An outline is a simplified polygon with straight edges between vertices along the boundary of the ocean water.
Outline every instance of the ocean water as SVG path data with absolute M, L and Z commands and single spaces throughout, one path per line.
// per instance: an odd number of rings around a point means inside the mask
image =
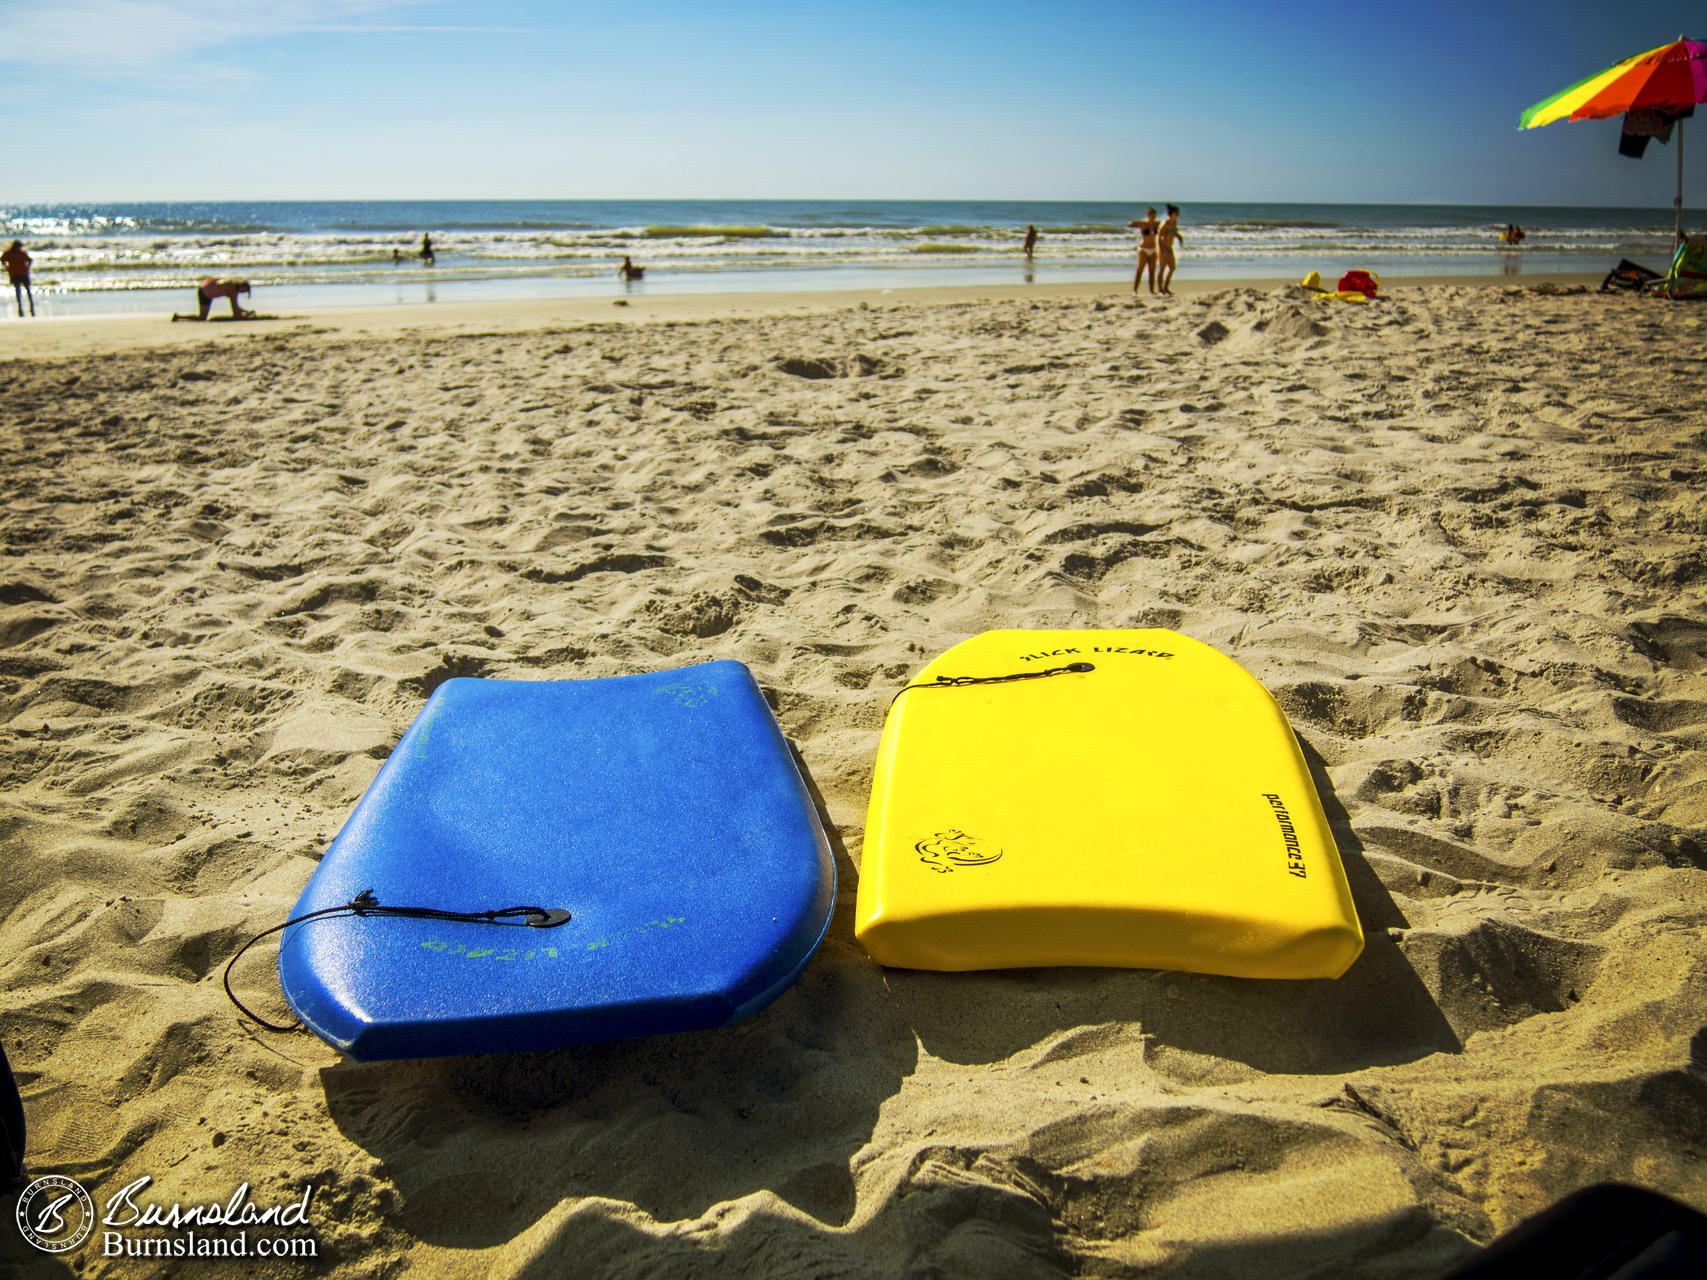
M 22 239 L 33 258 L 38 311 L 44 314 L 156 311 L 191 308 L 194 284 L 207 276 L 240 276 L 252 281 L 256 308 L 362 305 L 482 298 L 621 296 L 625 294 L 904 287 L 919 285 L 1129 280 L 1136 239 L 1125 223 L 1143 215 L 1143 205 L 1075 202 L 882 201 L 380 201 L 69 204 L 0 207 L 0 237 Z M 1672 213 L 1667 209 L 1222 203 L 1184 206 L 1179 270 L 1184 277 L 1296 278 L 1316 269 L 1329 279 L 1354 266 L 1389 274 L 1601 272 L 1626 256 L 1662 269 L 1670 257 Z M 645 280 L 625 287 L 614 273 L 625 254 L 647 270 Z M 1529 237 L 1514 251 L 1497 234 L 1511 220 L 1523 225 Z M 1020 246 L 1028 222 L 1041 232 L 1036 256 L 1026 264 Z M 432 235 L 437 262 L 429 267 L 417 257 L 423 233 Z M 1686 211 L 1686 225 L 1703 225 L 1700 211 Z

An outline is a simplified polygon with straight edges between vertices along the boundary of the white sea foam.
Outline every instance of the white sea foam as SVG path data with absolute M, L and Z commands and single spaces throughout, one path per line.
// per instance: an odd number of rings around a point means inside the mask
M 897 272 L 1015 264 L 1027 221 L 1039 225 L 1038 268 L 1106 269 L 1111 278 L 1130 268 L 1136 239 L 1122 218 L 1142 210 L 1110 205 L 856 204 L 658 202 L 617 205 L 565 202 L 463 204 L 66 206 L 0 209 L 0 235 L 26 240 L 41 287 L 71 293 L 184 288 L 210 275 L 244 275 L 258 286 L 392 283 L 428 269 L 417 257 L 423 225 L 433 236 L 437 258 L 432 277 L 439 280 L 572 279 L 609 274 L 625 254 L 648 268 L 650 277 L 846 268 Z M 1254 264 L 1282 275 L 1341 264 L 1388 263 L 1419 271 L 1481 262 L 1489 272 L 1509 263 L 1513 251 L 1497 239 L 1504 222 L 1495 211 L 1367 206 L 1247 206 L 1189 207 L 1182 223 L 1181 268 L 1215 275 Z M 1593 269 L 1587 260 L 1667 256 L 1670 237 L 1663 216 L 1613 210 L 1526 212 L 1530 232 L 1520 256 L 1531 268 Z

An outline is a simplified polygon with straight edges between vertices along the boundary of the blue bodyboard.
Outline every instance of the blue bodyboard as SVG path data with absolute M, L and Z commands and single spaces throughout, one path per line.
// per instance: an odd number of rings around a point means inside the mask
M 749 671 L 737 661 L 717 661 L 666 672 L 576 681 L 524 682 L 458 678 L 440 685 L 389 756 L 307 884 L 291 916 L 339 906 L 368 889 L 380 904 L 468 912 L 526 905 L 570 912 L 560 927 L 336 914 L 291 926 L 281 942 L 278 965 L 284 995 L 305 1026 L 358 1061 L 530 1050 L 721 1027 L 752 1014 L 779 996 L 799 975 L 827 929 L 834 896 L 834 866 L 823 828 L 783 735 Z

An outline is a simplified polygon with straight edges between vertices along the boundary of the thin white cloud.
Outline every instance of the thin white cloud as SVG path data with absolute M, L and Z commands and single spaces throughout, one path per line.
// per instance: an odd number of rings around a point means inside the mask
M 0 63 L 45 69 L 102 72 L 148 72 L 228 46 L 303 32 L 373 33 L 432 32 L 497 32 L 517 29 L 490 27 L 413 26 L 383 20 L 420 5 L 404 0 L 171 0 L 32 0 L 21 5 L 0 5 Z

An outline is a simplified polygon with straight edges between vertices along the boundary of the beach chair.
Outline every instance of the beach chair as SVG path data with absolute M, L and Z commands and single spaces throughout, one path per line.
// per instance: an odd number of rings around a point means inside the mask
M 1687 237 L 1679 244 L 1667 274 L 1646 286 L 1653 292 L 1672 299 L 1707 298 L 1707 235 Z
M 1620 263 L 1607 274 L 1600 287 L 1601 292 L 1616 290 L 1639 292 L 1650 283 L 1662 279 L 1662 274 L 1627 259 L 1621 259 Z

